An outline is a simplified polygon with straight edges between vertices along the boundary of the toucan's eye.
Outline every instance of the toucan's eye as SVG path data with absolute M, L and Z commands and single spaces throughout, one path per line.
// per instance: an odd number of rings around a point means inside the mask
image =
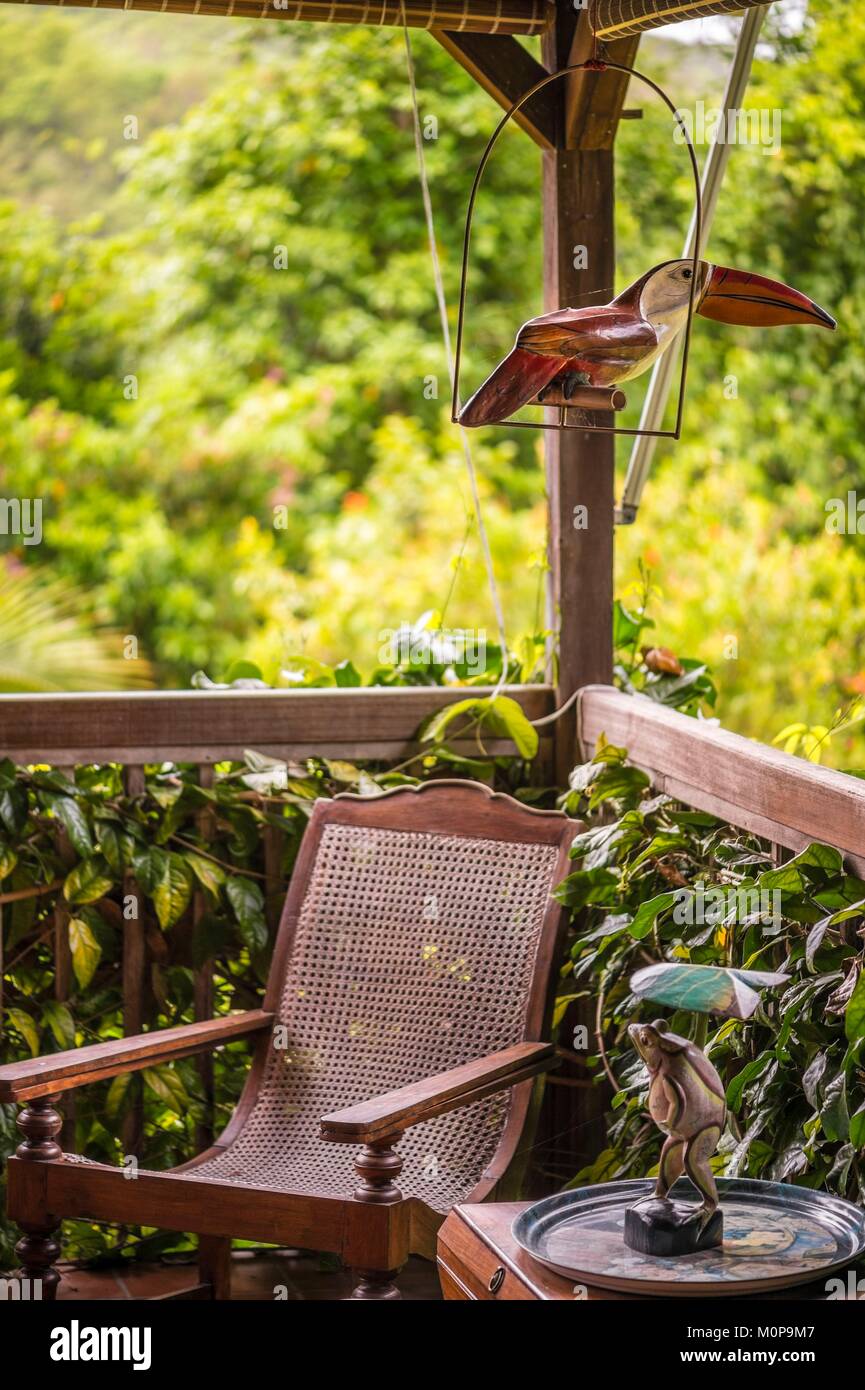
M 693 274 L 692 268 L 685 268 L 683 271 L 683 277 L 687 280 L 691 279 Z

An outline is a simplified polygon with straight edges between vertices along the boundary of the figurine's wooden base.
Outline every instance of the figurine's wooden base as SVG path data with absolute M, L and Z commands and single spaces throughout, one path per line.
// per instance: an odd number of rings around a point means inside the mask
M 705 1225 L 701 1225 L 702 1209 L 691 1203 L 659 1198 L 652 1196 L 627 1209 L 625 1213 L 624 1242 L 628 1247 L 642 1254 L 658 1256 L 671 1256 L 686 1255 L 721 1246 L 723 1242 L 723 1216 L 720 1208 L 716 1209 Z

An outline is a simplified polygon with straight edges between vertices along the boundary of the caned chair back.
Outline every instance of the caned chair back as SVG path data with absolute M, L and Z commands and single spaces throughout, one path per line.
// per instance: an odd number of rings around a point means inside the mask
M 349 1195 L 354 1182 L 344 1146 L 318 1139 L 320 1116 L 517 1043 L 544 1039 L 563 918 L 550 892 L 564 875 L 575 824 L 559 813 L 533 811 L 476 783 L 440 781 L 371 798 L 345 796 L 317 803 L 301 848 L 283 914 L 265 1004 L 280 1020 L 274 1038 L 262 1043 L 243 1101 L 215 1156 L 206 1161 L 200 1175 L 257 1181 L 286 1190 Z M 399 1187 L 439 1211 L 491 1188 L 513 1155 L 526 1114 L 532 1083 L 411 1128 L 398 1147 L 405 1163 Z

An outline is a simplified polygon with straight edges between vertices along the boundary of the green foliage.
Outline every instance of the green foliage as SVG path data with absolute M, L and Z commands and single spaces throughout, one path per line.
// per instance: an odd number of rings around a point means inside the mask
M 863 468 L 861 404 L 864 381 L 860 326 L 865 310 L 865 274 L 860 227 L 865 216 L 865 4 L 810 0 L 805 31 L 756 63 L 745 106 L 781 116 L 781 145 L 774 153 L 753 145 L 735 145 L 707 253 L 709 260 L 778 276 L 831 308 L 840 323 L 836 333 L 736 328 L 696 321 L 684 439 L 677 446 L 661 445 L 636 526 L 619 530 L 619 590 L 626 598 L 641 559 L 652 567 L 659 587 L 655 613 L 672 645 L 705 659 L 715 670 L 727 726 L 768 742 L 788 724 L 827 727 L 863 683 L 857 637 L 865 616 L 865 564 L 860 533 L 838 534 L 826 530 L 828 503 L 860 487 Z M 679 226 L 690 192 L 662 146 L 636 123 L 624 125 L 618 143 L 623 216 L 634 198 L 642 215 L 628 236 L 648 225 L 654 253 L 657 233 L 648 202 L 653 196 Z M 854 769 L 861 767 L 861 727 L 820 743 L 824 761 Z M 705 82 L 699 95 L 712 107 L 721 93 Z M 686 74 L 669 71 L 668 84 L 677 93 Z M 626 257 L 634 265 L 634 252 L 626 239 Z
M 36 554 L 17 546 L 19 559 L 68 576 L 155 662 L 161 684 L 186 684 L 195 667 L 223 667 L 246 655 L 273 677 L 293 651 L 331 662 L 341 650 L 375 649 L 377 634 L 450 599 L 464 626 L 494 630 L 458 440 L 445 420 L 448 391 L 413 147 L 402 35 L 390 31 L 294 26 L 235 26 L 222 82 L 178 124 L 124 142 L 121 112 L 140 109 L 128 96 L 106 127 L 105 163 L 122 177 L 107 213 L 64 227 L 27 203 L 0 205 L 0 440 L 8 489 L 45 498 L 44 539 Z M 532 149 L 516 134 L 490 177 L 490 198 L 478 225 L 475 291 L 485 305 L 475 340 L 480 353 L 494 354 L 513 331 L 512 285 L 521 282 L 527 254 L 539 261 L 538 172 Z M 492 539 L 514 633 L 535 627 L 544 506 L 532 441 L 479 442 L 477 458 Z M 421 98 L 440 112 L 438 138 L 429 148 L 450 298 L 456 286 L 459 219 L 445 210 L 461 207 L 494 108 L 434 42 L 421 40 L 417 53 Z M 499 224 L 495 199 L 512 206 L 508 227 Z M 75 16 L 54 19 L 72 35 Z M 160 15 L 160 34 L 178 23 Z
M 654 596 L 651 574 L 640 564 L 641 587 L 634 586 L 633 599 L 627 606 L 621 599 L 614 600 L 613 623 L 614 678 L 616 684 L 627 693 L 639 693 L 665 706 L 690 715 L 704 714 L 716 704 L 717 692 L 713 678 L 706 663 L 689 658 L 680 658 L 666 648 L 645 645 L 643 641 L 655 627 L 655 620 L 649 616 L 649 605 Z
M 747 1022 L 731 1017 L 710 1029 L 707 1051 L 727 1087 L 729 1123 L 720 1143 L 717 1170 L 730 1176 L 764 1177 L 830 1189 L 860 1202 L 865 1196 L 865 1054 L 865 988 L 861 974 L 865 884 L 844 871 L 841 855 L 834 848 L 814 844 L 777 868 L 760 842 L 703 813 L 684 809 L 664 795 L 650 795 L 644 775 L 629 765 L 625 751 L 601 740 L 591 763 L 575 768 L 563 804 L 589 823 L 572 844 L 575 868 L 556 893 L 577 917 L 561 994 L 597 994 L 607 1063 L 617 1080 L 606 1149 L 595 1164 L 574 1177 L 574 1182 L 649 1175 L 657 1161 L 661 1136 L 645 1113 L 647 1077 L 625 1031 L 634 1018 L 654 1018 L 659 1006 L 638 999 L 629 989 L 629 975 L 652 961 L 720 966 L 738 972 L 783 972 L 789 983 L 765 994 Z M 671 1015 L 673 1031 L 688 1034 L 693 1016 L 684 1009 Z M 590 1059 L 600 1078 L 600 1057 Z

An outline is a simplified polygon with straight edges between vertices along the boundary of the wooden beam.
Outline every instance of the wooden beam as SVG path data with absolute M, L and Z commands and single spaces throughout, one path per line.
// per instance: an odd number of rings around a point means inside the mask
M 658 791 L 796 852 L 815 840 L 840 849 L 852 871 L 865 878 L 865 780 L 814 764 L 711 724 L 668 709 L 643 696 L 630 696 L 604 685 L 584 688 L 579 697 L 579 734 L 582 758 L 589 759 L 602 733 L 612 743 L 627 748 L 632 762 L 648 773 Z
M 629 84 L 629 76 L 612 69 L 604 72 L 585 72 L 573 75 L 568 83 L 565 102 L 565 144 L 584 149 L 612 149 Z M 583 12 L 577 25 L 568 60 L 571 64 L 588 60 L 592 52 L 592 41 L 587 12 Z M 639 46 L 639 36 L 632 36 L 603 45 L 602 56 L 612 62 L 632 66 Z
M 374 0 L 282 0 L 78 0 L 79 7 L 142 11 L 226 18 L 361 25 L 402 27 L 403 19 L 409 27 L 495 34 L 538 35 L 551 25 L 554 12 L 553 0 Z M 28 3 L 61 5 L 71 9 L 66 0 L 28 0 Z M 17 3 L 17 0 L 0 0 L 0 3 Z
M 171 760 L 205 764 L 242 756 L 247 747 L 279 757 L 334 756 L 348 758 L 391 759 L 414 751 L 416 730 L 427 717 L 459 699 L 492 694 L 492 687 L 426 687 L 406 688 L 366 687 L 358 689 L 242 690 L 30 695 L 0 695 L 0 753 L 20 763 L 41 762 L 70 765 L 99 760 L 137 764 Z M 516 699 L 531 720 L 552 710 L 552 690 L 542 685 L 508 687 L 506 693 Z M 489 752 L 513 753 L 513 745 L 500 739 L 484 743 Z M 548 727 L 540 733 L 549 740 Z
M 612 616 L 614 493 L 614 441 L 611 435 L 571 430 L 544 433 L 548 510 L 548 626 L 557 633 L 557 706 L 562 705 L 583 685 L 612 679 Z M 559 148 L 543 154 L 544 310 L 606 302 L 614 296 L 614 204 L 612 147 L 577 148 L 578 128 L 566 129 L 573 77 L 554 85 L 560 105 Z M 565 1062 L 562 1085 L 547 1089 L 541 1114 L 539 1139 L 549 1160 L 574 1170 L 599 1153 L 605 1141 L 604 1110 L 609 1101 L 603 1087 L 593 1086 L 581 1059 Z M 575 62 L 575 42 L 588 17 L 561 6 L 554 29 L 542 39 L 542 59 L 550 72 Z M 576 759 L 576 717 L 572 707 L 554 723 L 554 778 L 563 786 Z M 576 1026 L 594 1027 L 592 1002 L 587 997 L 573 1003 L 562 1026 L 565 1032 Z M 612 423 L 611 412 L 598 412 L 596 423 Z M 597 77 L 595 95 L 607 77 Z
M 582 685 L 612 680 L 612 632 L 614 441 L 610 435 L 571 430 L 544 435 L 549 516 L 549 624 L 558 635 L 557 703 L 562 704 Z M 614 201 L 612 148 L 583 149 L 565 146 L 543 156 L 544 304 L 546 311 L 612 299 L 614 290 Z M 544 64 L 551 71 L 572 62 L 588 17 L 560 11 L 555 30 L 541 40 Z M 555 769 L 558 782 L 565 783 L 575 756 L 575 721 L 572 710 L 555 724 Z M 568 92 L 561 91 L 562 112 L 567 112 Z M 598 414 L 597 422 L 611 422 L 610 413 Z
M 557 704 L 562 704 L 582 685 L 612 680 L 612 636 L 614 496 L 614 440 L 611 435 L 573 430 L 546 433 L 546 468 L 549 515 L 549 567 L 551 583 L 551 623 L 558 636 Z M 543 156 L 545 243 L 544 280 L 546 311 L 589 303 L 607 303 L 613 296 L 614 270 L 613 206 L 613 154 L 609 149 L 592 150 L 559 150 Z M 568 714 L 556 723 L 556 768 L 558 781 L 564 785 L 575 756 L 575 721 Z M 585 248 L 585 269 L 574 268 L 581 253 L 578 248 Z M 611 423 L 611 412 L 598 412 L 597 422 Z
M 435 31 L 434 36 L 445 49 L 505 111 L 534 84 L 546 75 L 546 71 L 514 37 L 502 35 L 483 35 L 463 32 Z M 536 95 L 512 119 L 543 149 L 551 149 L 556 145 L 559 113 L 558 95 L 554 84 Z

